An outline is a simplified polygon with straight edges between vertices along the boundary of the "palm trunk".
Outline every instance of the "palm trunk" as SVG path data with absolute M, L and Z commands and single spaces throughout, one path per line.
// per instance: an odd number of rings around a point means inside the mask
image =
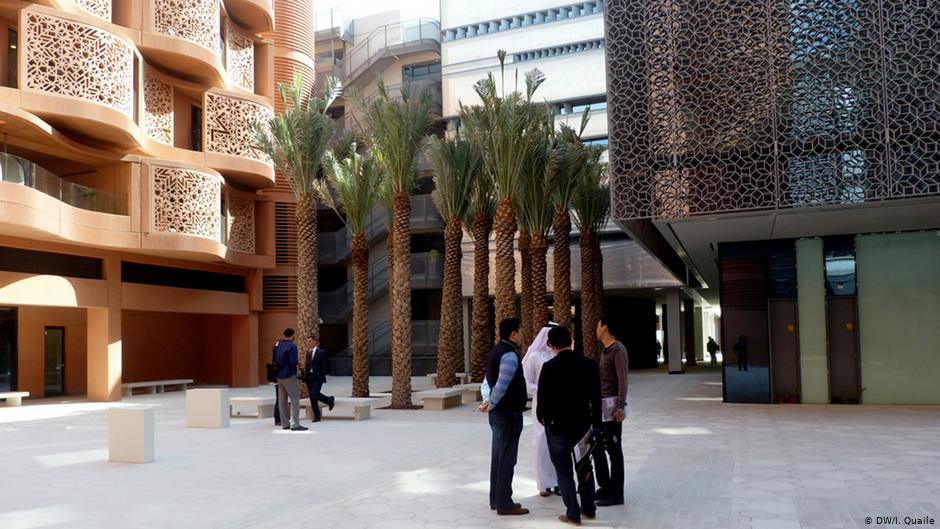
M 477 213 L 474 217 L 473 231 L 474 251 L 474 283 L 472 321 L 472 334 L 471 338 L 472 346 L 471 369 L 473 382 L 482 382 L 485 375 L 486 359 L 489 350 L 492 346 L 494 341 L 490 320 L 489 297 L 489 237 L 492 227 L 492 219 L 486 211 Z
M 352 262 L 354 281 L 352 333 L 353 338 L 352 357 L 352 397 L 368 397 L 370 392 L 369 387 L 368 330 L 368 267 L 368 247 L 366 239 L 363 233 L 357 233 L 352 236 L 351 246 Z
M 553 232 L 554 236 L 553 253 L 553 320 L 562 326 L 571 329 L 571 289 L 570 250 L 569 243 L 570 239 L 571 223 L 569 212 L 566 208 L 556 205 L 553 220 Z
M 516 215 L 510 198 L 504 198 L 499 201 L 497 208 L 494 225 L 496 244 L 495 253 L 495 315 L 496 324 L 507 318 L 515 317 L 515 258 L 513 249 L 515 233 L 517 228 Z
M 312 336 L 319 338 L 318 295 L 318 243 L 316 197 L 315 193 L 307 193 L 298 197 L 295 213 L 297 228 L 297 324 L 295 340 L 301 350 L 305 347 L 306 338 Z M 303 369 L 304 354 L 299 355 L 298 371 Z M 306 385 L 300 384 L 302 397 L 306 395 Z
M 594 359 L 599 358 L 600 350 L 600 345 L 596 337 L 596 326 L 602 312 L 602 258 L 600 252 L 599 237 L 593 230 L 581 231 L 579 243 L 581 252 L 582 280 L 581 290 L 582 306 L 582 329 L 584 354 L 588 357 Z
M 536 233 L 531 235 L 530 245 L 531 275 L 531 281 L 532 301 L 530 321 L 530 335 L 533 340 L 538 333 L 546 324 L 548 320 L 548 310 L 546 301 L 547 281 L 547 236 L 543 233 Z
M 525 230 L 519 230 L 518 244 L 520 255 L 520 260 L 521 268 L 520 275 L 521 297 L 521 345 L 520 350 L 524 354 L 529 344 L 534 337 L 531 332 L 532 330 L 532 311 L 533 303 L 532 280 L 532 265 L 530 253 L 530 244 L 531 238 L 529 232 Z
M 444 269 L 439 344 L 436 383 L 437 387 L 453 387 L 463 350 L 463 335 L 461 293 L 462 286 L 461 269 L 461 256 L 462 225 L 459 218 L 453 217 L 447 221 L 444 233 L 445 248 L 444 257 Z
M 410 281 L 411 277 L 410 256 L 410 196 L 404 192 L 396 192 L 393 198 L 392 245 L 390 280 L 390 295 L 392 323 L 392 372 L 393 378 L 391 408 L 411 408 L 411 382 L 412 368 L 411 345 L 411 292 Z

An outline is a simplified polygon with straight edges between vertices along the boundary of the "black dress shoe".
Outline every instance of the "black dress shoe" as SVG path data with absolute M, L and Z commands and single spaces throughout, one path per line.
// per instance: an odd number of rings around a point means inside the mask
M 616 497 L 609 496 L 607 497 L 600 498 L 595 501 L 595 504 L 602 507 L 620 505 L 624 505 L 624 500 L 622 496 Z
M 331 395 L 328 407 L 328 408 L 331 412 L 334 408 L 335 402 L 335 397 Z
M 511 509 L 496 510 L 498 515 L 524 515 L 529 514 L 529 510 L 520 506 L 519 504 L 515 504 Z
M 275 426 L 280 426 L 281 424 L 281 422 L 275 422 L 275 424 L 274 422 Z
M 282 430 L 290 430 L 291 427 L 289 426 L 282 426 Z
M 292 431 L 305 431 L 309 430 L 308 428 L 304 426 L 299 425 L 291 428 L 289 429 Z
M 521 508 L 521 504 L 519 503 L 514 503 L 513 506 L 513 508 Z M 490 505 L 490 509 L 492 510 L 496 510 L 496 508 L 494 505 Z

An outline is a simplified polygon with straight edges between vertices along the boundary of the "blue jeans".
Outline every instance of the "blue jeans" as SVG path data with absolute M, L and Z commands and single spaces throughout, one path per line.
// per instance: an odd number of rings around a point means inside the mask
M 553 429 L 546 427 L 546 433 L 550 457 L 555 468 L 564 503 L 566 507 L 566 516 L 573 521 L 581 521 L 582 508 L 585 515 L 592 516 L 596 513 L 594 480 L 590 456 L 586 455 L 577 465 L 578 485 L 576 489 L 574 480 L 575 466 L 573 449 L 583 436 L 586 431 L 578 432 Z M 579 505 L 576 491 L 580 493 L 581 505 Z
M 512 499 L 512 483 L 514 472 L 514 467 L 517 461 L 518 445 L 523 426 L 522 411 L 514 411 L 494 410 L 489 413 L 489 422 L 492 432 L 491 464 L 490 473 L 490 507 L 499 510 L 507 510 L 512 509 L 514 503 Z

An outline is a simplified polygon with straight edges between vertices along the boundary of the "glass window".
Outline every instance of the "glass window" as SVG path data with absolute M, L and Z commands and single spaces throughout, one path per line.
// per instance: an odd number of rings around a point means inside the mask
M 18 32 L 9 28 L 7 33 L 8 39 L 6 61 L 6 74 L 4 80 L 4 86 L 15 88 L 17 85 L 17 62 Z
M 440 74 L 441 72 L 441 65 L 439 61 L 409 65 L 402 66 L 402 76 L 404 81 L 414 80 Z
M 856 263 L 854 237 L 850 236 L 825 237 L 824 244 L 824 261 L 827 296 L 856 296 Z

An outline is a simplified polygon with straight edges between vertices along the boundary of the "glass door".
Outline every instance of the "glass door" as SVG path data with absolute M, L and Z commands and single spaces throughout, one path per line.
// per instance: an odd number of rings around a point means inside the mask
M 17 309 L 8 307 L 0 307 L 0 392 L 16 390 L 17 344 Z
M 45 327 L 44 339 L 45 377 L 45 394 L 47 397 L 61 395 L 64 393 L 64 327 Z

